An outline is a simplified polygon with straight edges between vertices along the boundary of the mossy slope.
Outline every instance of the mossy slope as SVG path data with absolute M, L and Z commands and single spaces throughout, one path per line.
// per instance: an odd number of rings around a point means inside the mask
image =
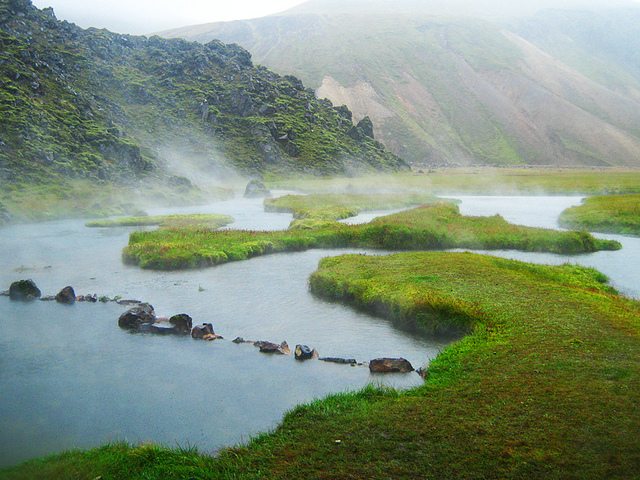
M 0 478 L 96 478 L 171 479 L 274 478 L 363 479 L 467 478 L 636 479 L 640 464 L 640 408 L 640 303 L 619 296 L 604 283 L 605 277 L 594 270 L 568 265 L 556 267 L 534 265 L 480 255 L 439 253 L 406 253 L 383 257 L 352 255 L 323 260 L 310 282 L 314 293 L 333 300 L 353 300 L 380 313 L 379 306 L 392 318 L 408 314 L 415 321 L 429 324 L 438 312 L 438 322 L 451 317 L 456 325 L 463 324 L 471 333 L 442 352 L 429 366 L 427 381 L 422 387 L 404 393 L 368 388 L 358 393 L 337 395 L 292 410 L 274 433 L 262 436 L 243 447 L 223 451 L 217 458 L 151 446 L 137 447 L 115 445 L 85 452 L 75 452 L 32 462 L 0 474 Z

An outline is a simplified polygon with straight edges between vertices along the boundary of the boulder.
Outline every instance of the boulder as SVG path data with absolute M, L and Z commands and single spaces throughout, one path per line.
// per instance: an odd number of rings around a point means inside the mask
M 195 326 L 191 331 L 192 338 L 196 339 L 209 340 L 209 341 L 224 338 L 221 336 L 216 334 L 211 323 L 207 323 Z
M 260 352 L 265 353 L 269 353 L 285 355 L 289 355 L 291 352 L 289 347 L 286 341 L 284 341 L 280 344 L 278 344 L 266 341 L 258 341 L 254 342 L 254 346 L 259 348 Z
M 415 370 L 409 361 L 403 358 L 380 358 L 369 361 L 369 371 L 375 373 L 407 373 Z
M 317 351 L 314 349 L 312 349 L 306 345 L 296 345 L 294 353 L 295 359 L 302 361 L 307 360 L 318 357 Z
M 74 289 L 70 286 L 66 286 L 55 296 L 55 300 L 59 303 L 68 304 L 72 304 L 76 302 L 76 297 Z
M 173 316 L 169 319 L 169 323 L 175 327 L 176 333 L 183 334 L 189 334 L 192 330 L 192 319 L 189 315 L 185 314 L 179 314 Z
M 249 182 L 246 187 L 244 195 L 245 198 L 256 198 L 267 197 L 271 196 L 271 193 L 264 184 L 264 183 L 259 180 L 254 179 Z
M 143 303 L 128 310 L 119 317 L 118 325 L 122 328 L 133 330 L 139 330 L 143 324 L 153 324 L 156 320 L 155 312 L 153 306 L 147 303 Z
M 321 361 L 333 363 L 342 364 L 356 365 L 357 363 L 356 359 L 352 359 L 333 357 L 322 357 L 318 359 Z
M 41 291 L 36 285 L 34 281 L 29 279 L 30 280 L 20 280 L 12 283 L 9 290 L 9 296 L 11 300 L 30 301 L 41 297 Z

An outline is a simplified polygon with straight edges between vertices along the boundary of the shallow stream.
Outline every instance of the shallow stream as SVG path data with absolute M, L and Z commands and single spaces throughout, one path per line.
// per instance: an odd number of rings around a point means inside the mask
M 117 317 L 127 308 L 111 303 L 59 305 L 54 302 L 18 303 L 0 297 L 0 466 L 71 448 L 86 448 L 117 440 L 198 447 L 205 452 L 248 440 L 252 435 L 274 428 L 288 409 L 334 392 L 358 389 L 372 382 L 405 388 L 417 385 L 422 381 L 417 374 L 371 375 L 366 367 L 353 367 L 314 361 L 299 363 L 291 357 L 261 355 L 252 345 L 234 345 L 230 340 L 237 336 L 253 340 L 287 341 L 292 348 L 299 342 L 315 347 L 322 356 L 349 357 L 364 361 L 381 356 L 404 356 L 417 367 L 424 365 L 451 341 L 447 338 L 430 338 L 424 331 L 404 330 L 387 321 L 314 298 L 308 291 L 307 280 L 322 257 L 341 254 L 347 250 L 322 250 L 272 255 L 197 271 L 156 272 L 123 265 L 119 256 L 132 228 L 89 229 L 79 219 L 36 224 L 14 225 L 0 229 L 0 290 L 19 278 L 32 278 L 46 294 L 54 294 L 66 285 L 72 285 L 78 294 L 119 295 L 152 303 L 160 316 L 186 312 L 198 323 L 211 322 L 225 340 L 212 342 L 195 341 L 189 338 L 131 334 L 117 328 Z M 543 263 L 574 262 L 596 267 L 611 277 L 613 284 L 626 294 L 640 297 L 640 238 L 606 236 L 623 242 L 623 251 L 573 256 L 512 252 L 489 252 L 496 255 Z M 581 201 L 580 197 L 458 197 L 464 214 L 487 215 L 498 213 L 515 223 L 555 228 L 560 211 Z M 263 212 L 261 200 L 236 199 L 197 209 L 176 209 L 172 211 L 229 213 L 237 222 L 228 228 L 265 229 L 286 229 L 291 215 Z M 371 220 L 371 213 L 354 218 L 352 222 Z

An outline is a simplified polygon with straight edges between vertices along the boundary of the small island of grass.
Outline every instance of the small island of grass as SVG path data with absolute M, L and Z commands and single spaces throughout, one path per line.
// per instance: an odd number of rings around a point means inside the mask
M 611 196 L 598 196 L 585 199 L 582 205 L 567 209 L 560 215 L 560 224 L 565 227 L 605 233 L 613 233 L 635 235 L 640 235 L 640 195 L 613 195 Z
M 308 228 L 291 228 L 285 231 L 266 232 L 260 231 L 222 231 L 218 232 L 188 231 L 179 229 L 148 232 L 135 232 L 130 235 L 129 244 L 122 253 L 125 262 L 153 269 L 177 269 L 205 267 L 271 253 L 304 250 L 312 248 L 370 248 L 390 250 L 417 250 L 463 248 L 476 249 L 513 249 L 571 254 L 621 248 L 618 242 L 597 239 L 585 232 L 566 232 L 513 225 L 499 216 L 485 217 L 468 217 L 461 215 L 457 206 L 448 202 L 438 202 L 411 210 L 379 218 L 368 224 L 351 226 L 332 221 L 321 220 Z M 314 222 L 316 218 L 307 218 Z
M 175 214 L 173 215 L 141 216 L 125 217 L 92 221 L 86 223 L 86 227 L 97 227 L 101 228 L 143 226 L 157 226 L 167 229 L 178 229 L 183 228 L 209 230 L 215 230 L 233 222 L 233 217 L 227 215 L 215 214 Z

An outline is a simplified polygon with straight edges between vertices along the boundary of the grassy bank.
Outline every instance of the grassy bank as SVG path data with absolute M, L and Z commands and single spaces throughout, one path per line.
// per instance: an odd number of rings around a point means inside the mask
M 220 228 L 233 222 L 233 217 L 227 215 L 215 214 L 189 214 L 179 215 L 174 215 L 143 216 L 129 217 L 124 217 L 87 222 L 86 227 L 101 227 L 99 228 L 114 227 L 147 226 L 157 226 L 170 229 L 183 228 L 206 230 L 214 230 Z
M 607 169 L 601 170 L 542 168 L 521 169 L 483 167 L 485 168 L 443 168 L 424 172 L 404 173 L 334 179 L 308 178 L 272 180 L 269 185 L 273 187 L 295 189 L 311 193 L 336 192 L 386 192 L 415 190 L 438 194 L 519 195 L 540 195 L 544 194 L 559 195 L 583 194 L 588 195 L 631 193 L 640 193 L 640 170 Z
M 265 211 L 293 213 L 294 219 L 312 219 L 320 221 L 339 220 L 355 216 L 364 211 L 386 210 L 434 203 L 440 200 L 433 195 L 421 193 L 370 194 L 321 194 L 299 195 L 288 195 L 276 198 L 265 199 Z
M 604 196 L 592 197 L 585 200 L 582 205 L 567 209 L 560 215 L 560 224 L 565 227 L 599 232 L 640 235 L 640 195 L 620 195 L 616 196 Z
M 594 270 L 573 266 L 541 266 L 473 254 L 431 253 L 402 253 L 384 257 L 353 255 L 323 260 L 311 280 L 311 290 L 324 298 L 352 303 L 387 317 L 430 324 L 434 320 L 464 327 L 470 334 L 443 351 L 430 365 L 424 386 L 402 393 L 369 387 L 357 393 L 336 395 L 292 410 L 274 433 L 261 436 L 243 447 L 225 450 L 215 459 L 192 451 L 172 450 L 151 446 L 112 445 L 85 452 L 73 452 L 36 461 L 0 473 L 2 479 L 49 478 L 72 479 L 183 479 L 279 478 L 370 479 L 460 478 L 637 479 L 640 463 L 640 363 L 640 303 L 620 297 L 604 283 L 605 277 Z
M 266 232 L 234 231 L 208 232 L 184 230 L 162 230 L 150 232 L 135 232 L 130 235 L 129 245 L 123 250 L 123 257 L 126 262 L 153 269 L 176 269 L 205 267 L 271 253 L 304 250 L 312 248 L 341 248 L 356 247 L 395 250 L 443 249 L 454 248 L 489 249 L 516 249 L 526 251 L 543 251 L 561 253 L 579 253 L 621 248 L 617 242 L 599 240 L 584 232 L 565 232 L 512 225 L 499 216 L 487 217 L 467 217 L 460 214 L 457 206 L 446 202 L 441 202 L 379 218 L 368 224 L 351 226 L 333 222 L 320 222 L 319 228 L 294 228 L 286 231 Z

